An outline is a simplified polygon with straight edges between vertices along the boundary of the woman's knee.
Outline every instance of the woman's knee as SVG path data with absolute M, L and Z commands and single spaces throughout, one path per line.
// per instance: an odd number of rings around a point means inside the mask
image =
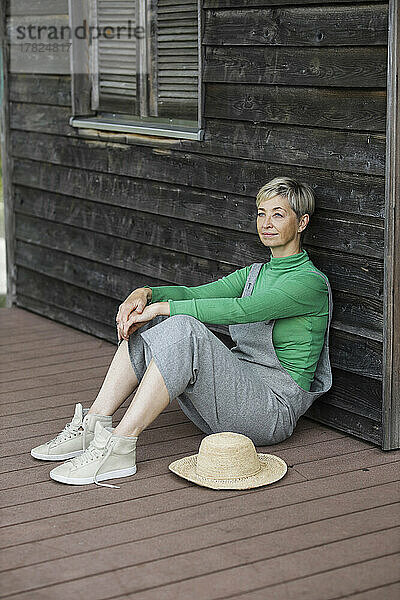
M 200 323 L 200 321 L 194 317 L 190 315 L 182 314 L 176 314 L 178 315 L 173 315 L 168 318 L 169 322 L 175 322 L 185 324 Z
M 181 332 L 187 332 L 188 334 L 194 331 L 199 335 L 203 335 L 207 333 L 208 329 L 205 324 L 200 321 L 196 318 L 189 315 L 180 314 L 176 315 L 173 315 L 169 317 L 166 323 L 167 327 L 175 328 Z

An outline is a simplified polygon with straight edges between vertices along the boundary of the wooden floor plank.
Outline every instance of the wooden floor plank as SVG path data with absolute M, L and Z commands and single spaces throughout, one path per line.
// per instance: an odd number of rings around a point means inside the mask
M 49 468 L 49 463 L 33 459 L 29 453 L 17 454 L 14 453 L 7 457 L 4 457 L 0 464 L 0 472 L 5 473 L 9 473 L 13 478 L 14 483 L 12 487 L 18 487 L 18 477 L 22 477 L 21 484 L 25 485 L 24 475 L 21 471 L 27 469 L 42 469 L 44 465 Z M 173 403 L 168 410 L 163 411 L 143 433 L 138 442 L 138 448 L 143 446 L 148 436 L 148 443 L 157 443 L 157 437 L 148 432 L 160 427 L 179 425 L 186 423 L 191 423 L 179 407 Z M 300 423 L 300 426 L 290 440 L 281 444 L 280 452 L 293 446 L 307 446 L 307 440 L 303 435 L 308 432 L 314 432 L 318 435 L 318 430 L 308 427 L 306 421 L 303 428 Z M 125 407 L 116 411 L 113 425 L 116 426 L 120 420 L 120 418 L 127 408 Z M 194 435 L 202 433 L 192 424 Z M 269 446 L 266 450 L 270 452 L 275 450 L 274 446 Z M 50 436 L 46 436 L 43 440 L 39 439 L 35 443 L 45 441 Z M 193 453 L 197 452 L 198 447 L 193 447 Z M 140 456 L 141 463 L 144 456 Z M 18 456 L 18 460 L 15 460 L 15 456 Z
M 178 424 L 171 424 L 167 427 L 162 426 L 163 415 L 161 415 L 158 422 L 154 422 L 152 427 L 145 430 L 138 441 L 138 470 L 140 470 L 141 461 L 158 457 L 153 453 L 158 450 L 163 454 L 168 442 L 173 440 L 180 441 L 186 438 L 194 440 L 198 443 L 199 435 L 205 437 L 194 424 L 188 421 Z M 268 450 L 284 459 L 289 465 L 297 470 L 295 459 L 300 456 L 304 459 L 313 461 L 317 458 L 337 451 L 337 445 L 338 440 L 318 442 L 313 440 L 313 430 L 304 431 L 298 443 L 298 447 L 294 446 L 292 441 L 269 447 Z M 24 487 L 24 503 L 32 500 L 30 494 L 34 492 L 36 501 L 41 488 L 43 497 L 51 498 L 55 495 L 62 494 L 64 486 L 55 485 L 53 481 L 48 480 L 43 486 L 34 485 L 33 489 Z M 14 506 L 19 502 L 8 489 L 6 493 L 0 493 L 1 505 L 5 501 Z M 16 442 L 4 444 L 4 452 L 10 452 L 10 447 L 16 449 L 12 457 L 20 456 L 15 453 L 21 450 Z M 357 440 L 344 439 L 353 443 L 347 445 L 347 449 L 357 447 Z M 31 457 L 31 463 L 42 466 L 42 462 Z M 304 433 L 310 433 L 309 440 L 304 439 Z M 14 480 L 13 488 L 18 488 L 18 482 Z M 29 438 L 28 453 L 33 441 Z M 197 447 L 193 447 L 193 454 L 197 451 Z M 18 496 L 18 489 L 13 490 Z M 38 444 L 45 440 L 37 440 Z M 19 475 L 24 477 L 23 472 Z M 73 488 L 78 490 L 81 488 Z
M 25 332 L 21 331 L 7 336 L 3 336 L 0 342 L 0 347 L 1 353 L 7 353 L 10 346 L 13 347 L 17 344 L 23 349 L 25 344 L 28 344 L 32 341 L 41 341 L 43 345 L 48 340 L 52 340 L 53 337 L 61 335 L 59 330 L 57 332 L 56 325 L 45 328 L 41 328 L 38 332 L 30 331 L 28 326 Z M 63 334 L 66 340 L 72 341 L 83 340 L 88 335 L 73 329 L 64 329 Z
M 33 388 L 28 387 L 22 390 L 14 390 L 0 393 L 0 407 L 4 407 L 8 415 L 9 413 L 10 404 L 14 407 L 16 412 L 20 412 L 26 410 L 26 406 L 33 402 L 37 407 L 56 406 L 57 402 L 65 404 L 65 399 L 66 395 L 71 396 L 71 402 L 81 401 L 75 400 L 73 394 L 80 394 L 95 389 L 99 390 L 104 378 L 104 370 L 93 377 L 88 376 L 74 379 L 64 382 L 43 384 L 39 384 Z
M 32 360 L 43 364 L 50 364 L 51 360 L 62 362 L 71 355 L 74 357 L 76 353 L 85 352 L 95 355 L 100 351 L 105 353 L 107 350 L 111 358 L 115 352 L 116 348 L 115 346 L 108 347 L 101 343 L 95 344 L 90 340 L 86 340 L 60 345 L 55 345 L 50 347 L 47 345 L 40 345 L 32 351 L 9 352 L 5 355 L 0 356 L 0 372 L 4 372 L 12 369 L 15 370 L 19 368 L 32 368 L 34 364 L 28 362 Z
M 30 449 L 35 446 L 45 441 L 48 437 L 39 436 L 39 437 L 30 438 L 22 441 L 10 442 L 5 447 L 0 449 L 0 455 L 4 455 L 5 457 L 14 456 L 15 461 L 20 454 L 24 456 L 26 454 L 30 455 Z M 204 435 L 195 425 L 191 423 L 192 430 L 185 435 L 177 439 L 191 438 L 190 448 L 193 449 L 193 453 L 196 451 L 201 439 Z M 138 453 L 144 442 L 144 439 L 148 438 L 148 436 L 153 434 L 148 429 L 146 436 L 142 435 L 140 440 L 138 440 Z M 174 440 L 161 442 L 165 445 L 165 449 L 171 447 L 172 449 Z M 158 443 L 156 439 L 152 439 L 152 446 L 156 447 Z M 31 464 L 37 463 L 37 460 L 32 458 Z
M 32 447 L 32 443 L 36 445 L 43 443 L 57 435 L 63 428 L 65 422 L 63 419 L 58 426 L 50 423 L 46 434 L 46 427 L 47 423 L 37 424 L 31 426 L 33 437 L 28 438 L 23 436 L 23 432 L 27 430 L 27 427 L 16 428 L 16 430 L 9 429 L 3 430 L 2 437 L 4 440 L 4 445 L 1 450 L 0 454 L 4 453 L 5 457 L 11 454 L 15 456 L 27 452 L 29 453 Z M 154 441 L 154 442 L 178 438 L 189 435 L 195 435 L 202 432 L 192 422 L 186 421 L 184 424 L 178 422 L 170 423 L 168 428 L 163 428 L 163 435 L 159 437 L 152 432 L 152 429 L 148 428 L 141 434 L 140 442 L 147 442 L 149 437 L 156 436 L 148 441 Z M 161 433 L 158 426 L 152 428 L 158 431 L 156 433 Z M 113 426 L 117 425 L 117 421 L 115 421 Z M 13 439 L 20 434 L 19 438 Z
M 47 593 L 51 591 L 54 598 L 61 600 L 74 597 L 79 594 L 92 600 L 103 600 L 119 593 L 124 593 L 133 598 L 150 599 L 158 598 L 162 599 L 191 598 L 194 588 L 197 600 L 213 600 L 252 586 L 269 586 L 335 569 L 342 568 L 356 561 L 376 561 L 378 557 L 392 558 L 393 548 L 400 528 L 392 529 L 324 544 L 324 552 L 319 546 L 269 558 L 263 558 L 268 551 L 262 536 L 248 539 L 246 543 L 235 543 L 235 551 L 229 552 L 229 547 L 223 546 L 141 564 L 124 568 L 118 568 L 118 559 L 111 562 L 112 570 L 104 573 L 17 594 L 13 596 L 16 600 L 39 599 L 42 592 Z M 374 578 L 370 573 L 369 580 L 373 582 Z M 253 556 L 262 557 L 255 561 Z M 251 564 L 240 564 L 247 561 Z
M 322 457 L 318 460 L 301 463 L 297 462 L 295 466 L 297 471 L 309 479 L 317 477 L 323 477 L 340 472 L 352 471 L 358 468 L 367 468 L 376 465 L 391 462 L 400 462 L 400 451 L 382 452 L 382 450 L 376 447 L 363 449 L 359 451 L 326 458 Z
M 9 471 L 0 475 L 1 487 L 4 489 L 15 490 L 16 495 L 20 489 L 20 494 L 19 501 L 15 504 L 25 504 L 25 497 L 21 492 L 25 487 L 34 484 L 45 484 L 45 486 L 52 485 L 49 475 L 49 471 L 55 466 L 60 463 L 52 463 L 43 461 L 43 464 L 30 468 L 22 469 L 19 471 Z M 149 475 L 148 467 L 144 471 L 144 463 L 148 461 L 142 461 L 142 467 L 135 475 L 135 480 L 165 474 L 168 469 L 168 464 L 177 458 L 187 455 L 187 451 L 178 454 L 175 452 L 169 456 L 165 456 L 158 458 L 152 458 L 148 459 L 151 463 L 151 475 Z M 47 486 L 45 497 L 55 497 L 66 494 L 66 489 L 52 486 L 50 493 Z M 69 493 L 77 493 L 83 490 L 77 486 L 76 488 L 68 490 Z M 5 496 L 5 506 L 7 506 L 7 496 Z M 305 480 L 299 474 L 299 480 Z M 15 485 L 16 481 L 16 477 L 18 477 L 18 485 Z M 124 483 L 123 478 L 119 483 Z M 40 496 L 40 490 L 36 493 Z
M 55 330 L 62 332 L 67 332 L 81 334 L 81 331 L 67 325 L 46 318 L 42 318 L 36 314 L 32 314 L 32 316 L 28 318 L 21 318 L 19 315 L 18 319 L 12 319 L 5 322 L 0 318 L 0 326 L 5 335 L 9 335 L 16 331 L 20 333 L 36 331 L 39 334 L 44 331 Z
M 68 490 L 64 491 L 65 485 L 55 482 L 53 487 L 60 492 L 55 503 L 53 497 L 33 501 L 28 505 L 13 506 L 2 509 L 2 525 L 6 526 L 29 522 L 30 526 L 37 520 L 41 522 L 46 514 L 45 522 L 52 516 L 61 519 L 61 515 L 69 514 L 73 520 L 78 506 L 81 514 L 90 509 L 118 510 L 127 508 L 126 503 L 132 503 L 136 497 L 140 501 L 142 510 L 148 511 L 151 504 L 156 510 L 159 500 L 159 494 L 165 494 L 165 500 L 168 502 L 175 499 L 168 497 L 167 492 L 179 490 L 182 492 L 176 494 L 176 502 L 182 502 L 183 497 L 196 495 L 198 489 L 194 494 L 186 493 L 189 488 L 189 483 L 179 477 L 171 478 L 169 474 L 159 476 L 144 478 L 139 485 L 132 486 L 134 477 L 131 482 L 124 482 L 119 490 L 110 490 L 116 492 L 112 495 L 106 494 L 110 489 L 105 489 L 105 494 L 99 499 L 99 489 L 87 489 L 81 492 L 80 487 L 68 486 Z M 291 470 L 286 476 L 286 485 L 290 482 L 299 481 L 300 476 Z M 38 485 L 38 494 L 43 486 L 53 486 L 53 481 Z M 144 449 L 151 448 L 152 444 Z M 124 503 L 123 507 L 117 505 Z M 222 492 L 229 495 L 229 492 Z
M 34 425 L 58 420 L 61 424 L 66 423 L 71 419 L 74 412 L 75 402 L 71 401 L 71 396 L 65 394 L 63 403 L 54 405 L 54 397 L 51 398 L 51 406 L 47 406 L 36 410 L 22 411 L 18 413 L 8 414 L 2 414 L 0 426 L 1 430 L 12 428 L 15 426 L 23 426 Z M 296 427 L 295 432 L 299 432 L 312 429 L 319 431 L 325 431 L 324 426 L 315 426 L 310 420 L 301 418 Z M 118 422 L 132 401 L 134 394 L 131 394 L 116 411 L 113 416 L 113 422 Z M 174 401 L 165 410 L 162 414 L 179 411 L 186 418 L 178 403 Z M 81 401 L 83 408 L 88 408 L 97 394 L 93 394 L 93 398 L 91 400 L 86 397 L 76 399 L 77 402 Z M 343 437 L 347 434 L 340 434 Z M 48 398 L 46 403 L 49 404 Z
M 342 452 L 366 449 L 373 446 L 366 442 L 345 436 L 333 430 L 327 430 L 315 428 L 311 428 L 305 431 L 295 430 L 290 440 L 286 440 L 278 445 L 264 446 L 269 449 L 285 448 L 289 447 L 293 450 L 293 459 L 301 457 L 301 461 L 310 460 L 317 455 L 311 447 L 319 443 L 325 443 L 326 449 L 319 448 L 322 453 L 321 458 L 327 455 L 332 456 L 333 451 Z M 2 436 L 3 445 L 0 455 L 19 454 L 30 451 L 32 443 L 36 445 L 44 442 L 53 437 L 62 430 L 66 422 L 64 418 L 51 421 L 46 421 L 28 426 L 19 426 L 17 421 L 14 428 L 3 429 Z M 310 449 L 302 449 L 309 444 Z M 293 448 L 298 448 L 296 455 Z
M 0 308 L 0 327 L 6 329 L 12 327 L 41 325 L 43 328 L 50 327 L 58 328 L 60 330 L 64 330 L 76 331 L 78 334 L 83 332 L 72 327 L 43 315 L 38 314 L 38 313 L 17 307 L 13 307 L 11 308 Z
M 372 588 L 377 589 L 385 589 L 397 580 L 396 565 L 399 559 L 399 555 L 391 555 L 351 565 L 312 576 L 302 578 L 271 587 L 260 589 L 254 592 L 230 595 L 229 598 L 236 600 L 280 600 L 297 600 L 305 598 L 312 600 L 321 600 L 321 593 L 324 600 L 334 600 L 342 598 L 351 598 L 355 593 L 359 600 L 364 600 L 363 594 Z M 147 600 L 149 596 L 142 594 L 129 595 L 128 597 L 124 594 L 120 600 Z M 386 600 L 385 596 L 372 595 L 373 600 Z M 159 599 L 164 600 L 169 597 L 160 594 Z M 221 594 L 220 599 L 227 598 Z
M 17 323 L 28 322 L 39 323 L 37 322 L 46 323 L 51 322 L 57 325 L 59 324 L 57 322 L 47 317 L 34 312 L 27 309 L 22 309 L 19 307 L 14 306 L 9 308 L 0 308 L 0 325 L 7 325 L 7 323 Z
M 5 430 L 15 428 L 19 428 L 21 433 L 22 427 L 26 427 L 43 424 L 48 432 L 46 424 L 57 423 L 58 428 L 62 428 L 64 424 L 71 420 L 74 413 L 75 404 L 70 401 L 63 406 L 49 407 L 42 409 L 5 416 L 1 420 L 1 430 Z M 130 402 L 126 401 L 113 413 L 113 423 L 118 422 L 126 410 Z M 86 407 L 82 402 L 83 408 L 89 407 L 90 403 L 86 398 L 85 401 Z M 163 412 L 160 416 L 167 414 Z
M 371 590 L 366 590 L 356 594 L 346 595 L 346 600 L 397 600 L 400 596 L 400 581 L 393 584 L 390 584 L 383 587 L 377 587 Z
M 69 384 L 54 386 L 43 387 L 38 393 L 36 389 L 34 394 L 29 394 L 29 390 L 26 390 L 12 400 L 4 394 L 4 402 L 0 406 L 0 414 L 10 416 L 15 414 L 34 413 L 38 410 L 48 410 L 46 409 L 62 406 L 69 406 L 70 415 L 74 411 L 75 403 L 81 402 L 84 407 L 89 407 L 95 398 L 104 380 L 104 373 L 103 376 L 79 382 L 75 381 Z M 164 410 L 177 409 L 179 406 L 175 398 Z M 311 428 L 312 421 L 308 419 L 301 419 L 308 423 L 308 428 Z M 125 402 L 129 402 L 128 398 Z
M 108 354 L 96 353 L 96 356 L 89 357 L 84 360 L 73 360 L 64 362 L 41 366 L 35 368 L 35 381 L 46 381 L 58 375 L 69 374 L 78 374 L 83 370 L 89 371 L 96 368 L 102 368 L 105 376 L 111 358 Z M 10 371 L 6 373 L 2 373 L 2 381 L 0 389 L 7 392 L 7 386 L 10 385 L 18 386 L 18 389 L 24 389 L 27 381 L 32 383 L 32 369 L 26 370 L 23 369 L 15 371 Z
M 84 548 L 78 534 L 63 535 L 51 544 L 47 541 L 24 544 L 11 548 L 2 559 L 2 569 L 10 569 L 42 563 L 47 566 L 49 561 L 83 554 L 95 558 L 101 549 L 114 547 L 125 555 L 129 556 L 130 565 L 147 560 L 208 547 L 250 537 L 268 533 L 270 536 L 268 544 L 272 557 L 279 546 L 285 547 L 287 538 L 291 536 L 296 540 L 297 547 L 305 548 L 311 545 L 311 538 L 316 535 L 347 536 L 357 535 L 359 524 L 364 532 L 387 529 L 400 524 L 400 514 L 398 505 L 390 504 L 370 509 L 383 501 L 376 487 L 368 494 L 363 490 L 362 510 L 356 510 L 361 504 L 355 492 L 346 493 L 343 503 L 337 501 L 339 497 L 332 497 L 315 500 L 309 508 L 304 503 L 293 512 L 291 506 L 268 510 L 260 510 L 256 513 L 221 519 L 210 523 L 195 525 L 188 520 L 188 515 L 181 521 L 171 522 L 171 526 L 176 526 L 174 530 L 158 532 L 150 516 L 145 522 L 135 521 L 135 527 L 122 528 L 114 526 L 104 526 L 86 533 Z M 387 496 L 384 501 L 389 502 L 397 497 L 394 484 L 388 484 L 382 488 Z
M 0 326 L 2 331 L 7 332 L 10 330 L 16 330 L 29 327 L 29 330 L 36 330 L 39 328 L 43 330 L 51 327 L 60 331 L 68 331 L 82 333 L 82 332 L 68 325 L 53 320 L 53 319 L 30 312 L 23 309 L 18 309 L 18 314 L 13 316 L 9 314 L 4 319 L 2 309 L 0 309 Z
M 39 461 L 34 459 L 27 453 L 18 456 L 18 462 L 14 460 L 15 455 L 4 458 L 1 463 L 3 471 L 0 475 L 0 481 L 6 489 L 24 486 L 29 483 L 29 476 L 34 477 L 34 482 L 44 481 L 48 481 L 48 471 L 52 464 L 45 461 Z M 140 465 L 143 461 L 145 457 L 140 448 L 148 443 L 150 444 L 159 442 L 157 435 L 153 435 L 152 430 L 158 428 L 191 423 L 180 409 L 165 411 L 158 416 L 154 421 L 143 433 L 138 442 L 138 464 L 140 455 Z M 281 443 L 279 447 L 270 447 L 265 450 L 271 453 L 278 452 L 280 456 L 288 458 L 285 454 L 285 450 L 289 453 L 294 446 L 301 446 L 308 458 L 314 462 L 315 454 L 319 447 L 314 448 L 312 453 L 309 452 L 306 441 L 299 430 L 295 435 L 297 439 L 292 438 L 291 440 Z M 394 462 L 390 455 L 382 452 L 375 454 L 373 463 L 369 464 L 367 458 L 360 463 L 365 467 L 375 464 L 382 464 L 385 462 Z M 35 474 L 46 473 L 46 476 L 41 479 Z M 352 466 L 350 458 L 348 471 L 355 470 Z M 349 455 L 353 457 L 363 451 L 358 451 Z M 195 435 L 200 433 L 195 427 L 193 431 Z M 113 423 L 115 426 L 119 421 L 119 417 Z M 36 473 L 33 475 L 28 475 L 27 471 Z M 193 448 L 193 453 L 197 452 L 197 448 Z M 337 472 L 342 472 L 342 469 L 338 469 Z M 162 447 L 158 447 L 162 452 Z M 330 473 L 333 474 L 333 468 Z M 138 470 L 140 473 L 141 466 Z
M 54 327 L 54 324 L 50 325 L 47 324 L 35 323 L 29 325 L 25 324 L 17 324 L 5 326 L 1 326 L 2 340 L 0 346 L 3 350 L 6 345 L 6 341 L 12 341 L 13 336 L 17 335 L 20 336 L 28 333 L 37 335 L 33 336 L 38 338 L 43 337 L 43 334 L 49 331 L 58 331 L 60 334 L 60 329 Z
M 0 377 L 2 381 L 12 381 L 27 378 L 31 375 L 31 370 L 34 369 L 39 376 L 49 373 L 53 374 L 55 366 L 58 369 L 62 368 L 67 369 L 74 366 L 75 361 L 90 361 L 94 358 L 101 357 L 108 360 L 108 365 L 111 361 L 115 352 L 110 352 L 109 348 L 97 348 L 95 353 L 92 348 L 81 350 L 68 347 L 68 351 L 63 353 L 51 354 L 46 357 L 38 357 L 22 360 L 18 359 L 12 362 L 6 364 L 2 362 L 0 366 Z
M 187 419 L 175 399 L 141 435 L 138 444 L 138 471 L 136 476 L 115 481 L 121 489 L 63 485 L 49 479 L 48 472 L 58 463 L 33 460 L 29 449 L 56 435 L 71 418 L 76 401 L 88 407 L 96 397 L 117 346 L 24 309 L 0 309 L 0 404 L 2 443 L 0 473 L 2 517 L 0 546 L 6 549 L 1 558 L 3 597 L 18 600 L 61 600 L 73 598 L 89 600 L 219 599 L 238 598 L 245 600 L 338 600 L 345 597 L 355 600 L 393 600 L 400 592 L 396 570 L 400 520 L 400 452 L 384 452 L 374 445 L 302 417 L 293 435 L 282 443 L 257 449 L 277 455 L 288 463 L 288 475 L 274 484 L 251 490 L 213 490 L 193 484 L 169 472 L 170 461 L 197 452 L 204 434 Z M 134 396 L 129 397 L 114 415 L 114 426 L 119 422 Z
M 307 527 L 293 528 L 282 533 L 278 532 L 264 534 L 258 530 L 263 527 L 259 519 L 253 519 L 249 531 L 243 530 L 240 538 L 229 542 L 223 542 L 219 533 L 220 528 L 215 527 L 204 532 L 205 548 L 198 549 L 197 536 L 191 537 L 184 532 L 169 536 L 157 547 L 157 553 L 154 552 L 154 541 L 138 542 L 111 547 L 69 558 L 63 558 L 38 565 L 8 571 L 6 584 L 3 591 L 7 594 L 13 594 L 25 591 L 27 587 L 31 590 L 94 575 L 102 575 L 107 564 L 107 570 L 122 569 L 137 566 L 136 570 L 131 573 L 139 588 L 146 585 L 147 576 L 142 584 L 139 580 L 146 570 L 152 569 L 151 583 L 156 586 L 175 581 L 183 572 L 187 576 L 208 573 L 214 570 L 231 568 L 241 565 L 247 558 L 251 563 L 255 555 L 260 560 L 282 556 L 289 559 L 286 555 L 355 537 L 362 543 L 371 545 L 380 542 L 384 537 L 384 550 L 388 552 L 400 528 L 395 529 L 384 515 L 381 520 L 376 519 L 375 528 L 358 514 L 350 524 L 350 530 L 337 527 L 337 522 L 331 523 L 325 521 L 323 529 L 317 522 Z
M 106 360 L 98 360 L 93 367 L 87 367 L 82 365 L 78 368 L 63 371 L 55 374 L 21 379 L 22 380 L 11 381 L 0 384 L 0 394 L 4 395 L 18 391 L 23 391 L 27 390 L 35 392 L 36 389 L 45 386 L 54 385 L 58 386 L 61 384 L 77 381 L 78 383 L 94 377 L 100 377 L 104 380 Z
M 171 425 L 164 427 L 155 427 L 146 429 L 142 434 L 137 448 L 138 464 L 138 473 L 141 469 L 142 461 L 151 458 L 159 458 L 155 452 L 159 451 L 161 456 L 165 451 L 166 444 L 170 442 L 175 443 L 175 449 L 178 450 L 181 440 L 199 440 L 199 435 L 204 438 L 195 425 L 190 422 L 183 423 Z M 0 492 L 0 506 L 15 506 L 41 499 L 49 499 L 65 493 L 63 485 L 56 484 L 48 478 L 41 484 L 35 484 L 31 486 L 24 482 L 24 495 L 21 499 L 17 480 L 13 482 L 13 489 L 8 489 L 4 492 Z M 296 463 L 291 464 L 291 457 L 295 451 L 301 450 L 308 453 L 313 458 L 317 455 L 332 451 L 330 442 L 314 443 L 308 447 L 281 449 L 273 454 L 283 458 L 297 472 Z M 54 465 L 47 463 L 48 471 Z M 76 486 L 75 493 L 79 492 L 80 488 Z M 19 477 L 25 476 L 23 470 Z M 42 461 L 38 466 L 42 467 Z M 33 463 L 38 461 L 32 459 Z
M 7 347 L 0 348 L 0 361 L 6 360 L 9 358 L 11 361 L 25 356 L 30 357 L 37 352 L 43 353 L 43 357 L 51 353 L 61 352 L 80 345 L 84 345 L 95 348 L 105 346 L 109 344 L 115 350 L 116 346 L 109 343 L 103 340 L 89 336 L 82 338 L 71 338 L 64 335 L 60 335 L 59 331 L 50 337 L 46 335 L 46 342 L 44 345 L 42 340 L 35 338 L 28 342 L 26 339 L 23 343 L 14 343 L 10 341 Z
M 84 390 L 81 392 L 74 392 L 75 396 L 67 395 L 61 395 L 63 398 L 51 396 L 51 406 L 49 406 L 49 398 L 44 398 L 42 403 L 36 400 L 24 403 L 19 407 L 21 411 L 17 412 L 18 408 L 15 403 L 9 403 L 5 411 L 6 405 L 0 406 L 0 415 L 2 416 L 0 424 L 0 430 L 24 425 L 32 425 L 59 419 L 65 423 L 70 420 L 73 414 L 75 406 L 74 398 L 76 397 L 76 402 L 81 402 L 84 408 L 89 408 L 97 393 L 92 394 L 90 399 Z M 309 419 L 301 417 L 296 425 L 295 434 L 308 430 L 335 432 L 339 437 L 345 437 L 346 434 L 313 422 Z M 134 394 L 128 397 L 117 411 L 113 414 L 113 420 L 117 421 L 129 406 Z M 175 399 L 163 412 L 179 410 L 184 415 L 179 406 L 178 402 Z M 23 409 L 28 405 L 28 410 Z M 97 387 L 92 389 L 98 391 Z M 54 403 L 56 397 L 58 402 Z M 14 408 L 14 412 L 9 409 Z
M 195 520 L 210 514 L 226 514 L 226 510 L 234 517 L 237 511 L 257 511 L 260 506 L 274 508 L 296 504 L 351 491 L 364 489 L 397 481 L 398 474 L 391 464 L 372 468 L 368 472 L 360 471 L 342 474 L 312 481 L 299 480 L 299 475 L 291 468 L 284 478 L 270 486 L 257 490 L 236 491 L 232 490 L 213 490 L 201 487 L 174 476 L 164 475 L 151 477 L 152 467 L 146 462 L 143 467 L 150 477 L 138 485 L 132 481 L 121 483 L 120 490 L 102 489 L 103 494 L 99 496 L 99 490 L 93 488 L 83 492 L 72 492 L 57 500 L 33 502 L 29 511 L 24 510 L 3 509 L 3 526 L 0 542 L 1 548 L 13 545 L 96 528 L 105 524 L 112 524 L 134 520 L 144 517 L 163 515 L 159 527 L 170 518 L 174 520 L 182 517 L 177 511 L 189 508 L 191 519 Z

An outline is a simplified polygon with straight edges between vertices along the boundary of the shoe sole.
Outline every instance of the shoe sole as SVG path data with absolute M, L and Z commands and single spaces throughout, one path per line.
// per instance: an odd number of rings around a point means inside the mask
M 81 450 L 65 454 L 59 455 L 46 455 L 37 453 L 33 450 L 31 450 L 31 455 L 35 458 L 40 460 L 55 461 L 60 461 L 69 459 L 80 455 L 84 452 Z
M 113 471 L 108 472 L 97 476 L 97 480 L 100 481 L 117 478 L 129 476 L 135 474 L 137 470 L 136 466 L 130 468 Z M 50 477 L 54 480 L 63 483 L 74 485 L 83 485 L 87 484 L 94 483 L 94 476 L 86 478 L 81 478 L 79 479 L 66 477 L 61 475 L 55 475 L 50 472 Z

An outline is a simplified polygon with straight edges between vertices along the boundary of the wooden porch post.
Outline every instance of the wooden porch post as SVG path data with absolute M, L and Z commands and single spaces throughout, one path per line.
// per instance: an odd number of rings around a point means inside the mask
M 3 188 L 5 229 L 6 253 L 7 285 L 6 306 L 11 307 L 16 301 L 16 277 L 15 254 L 15 223 L 12 187 L 11 183 L 12 163 L 10 140 L 9 105 L 9 83 L 10 61 L 10 51 L 7 37 L 6 20 L 8 2 L 0 2 L 0 78 L 1 116 L 1 143 Z
M 383 430 L 383 449 L 388 450 L 400 447 L 400 288 L 400 209 L 399 205 L 400 185 L 400 120 L 399 116 L 400 106 L 399 96 L 400 10 L 397 0 L 389 0 L 388 57 L 386 136 L 385 208 L 384 289 L 384 324 L 383 337 L 384 341 L 383 356 L 383 404 L 382 408 Z

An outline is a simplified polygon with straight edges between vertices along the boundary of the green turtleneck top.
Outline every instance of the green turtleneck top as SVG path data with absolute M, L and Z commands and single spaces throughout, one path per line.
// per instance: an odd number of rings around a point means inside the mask
M 279 361 L 301 388 L 309 392 L 323 344 L 329 313 L 327 284 L 323 277 L 310 271 L 317 270 L 304 249 L 297 254 L 285 257 L 273 257 L 262 266 L 251 295 L 242 298 L 241 295 L 250 270 L 249 265 L 211 283 L 193 287 L 179 286 L 164 286 L 152 287 L 152 303 L 156 302 L 169 301 L 170 315 L 184 314 L 192 316 L 205 323 L 212 324 L 235 324 L 256 322 L 277 319 L 273 329 L 273 344 Z

